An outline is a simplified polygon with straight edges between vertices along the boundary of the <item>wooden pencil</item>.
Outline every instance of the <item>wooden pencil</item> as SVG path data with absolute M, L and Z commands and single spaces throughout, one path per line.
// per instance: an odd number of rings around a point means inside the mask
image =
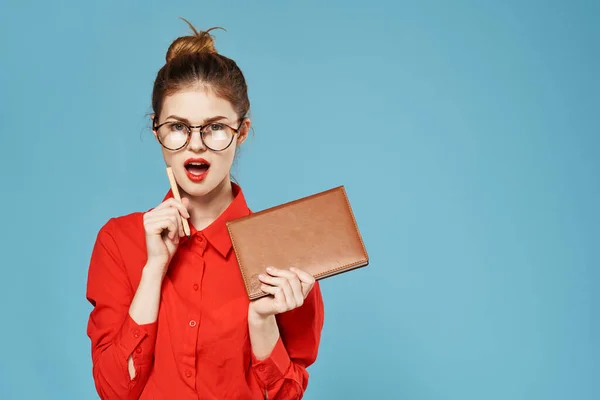
M 176 181 L 171 167 L 167 167 L 166 169 L 171 188 L 173 195 L 176 200 L 181 201 L 181 199 Z M 186 218 L 181 215 L 181 221 L 183 226 L 184 232 L 188 238 L 191 236 L 190 226 Z

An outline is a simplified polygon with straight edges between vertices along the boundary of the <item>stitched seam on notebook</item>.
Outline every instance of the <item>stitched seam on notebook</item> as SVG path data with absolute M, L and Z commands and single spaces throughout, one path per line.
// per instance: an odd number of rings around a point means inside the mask
M 351 217 L 355 228 L 356 233 L 362 246 L 364 255 L 367 256 L 366 248 L 362 237 L 359 232 L 357 223 L 348 198 L 344 187 L 342 186 L 340 189 L 343 195 L 345 200 Z M 227 228 L 232 239 L 232 245 L 239 265 L 247 292 L 250 293 L 250 288 L 248 279 L 246 275 L 242 266 L 241 260 L 239 256 L 235 242 L 231 233 L 230 225 L 227 223 Z M 315 279 L 322 276 L 331 274 L 331 273 L 339 271 L 349 267 L 357 265 L 368 260 L 368 256 L 356 262 L 347 264 L 320 274 L 314 276 Z
M 356 262 L 344 265 L 337 268 L 332 269 L 322 273 L 314 275 L 315 279 L 320 277 L 323 276 L 333 274 L 331 273 L 336 272 L 352 266 L 355 266 L 367 261 L 366 257 Z

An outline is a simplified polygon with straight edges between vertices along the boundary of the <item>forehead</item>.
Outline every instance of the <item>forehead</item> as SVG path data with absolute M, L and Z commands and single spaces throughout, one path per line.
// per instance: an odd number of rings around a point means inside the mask
M 165 119 L 171 115 L 175 115 L 186 119 L 192 123 L 200 123 L 207 119 L 217 116 L 224 116 L 234 122 L 236 118 L 236 114 L 230 102 L 222 98 L 215 95 L 212 90 L 204 88 L 198 88 L 179 91 L 165 97 L 163 103 L 161 114 L 161 119 Z

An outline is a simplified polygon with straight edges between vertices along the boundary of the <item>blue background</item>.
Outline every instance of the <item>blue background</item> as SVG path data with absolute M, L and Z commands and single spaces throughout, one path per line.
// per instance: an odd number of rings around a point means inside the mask
M 254 211 L 341 184 L 345 185 L 371 258 L 369 267 L 322 282 L 326 306 L 326 322 L 319 359 L 312 368 L 307 399 L 600 399 L 599 287 L 600 281 L 600 113 L 599 2 L 590 1 L 381 1 L 223 2 L 187 1 L 103 2 L 3 0 L 0 10 L 0 113 L 2 145 L 2 254 L 0 399 L 95 399 L 86 326 L 90 305 L 84 300 L 88 262 L 96 232 L 108 218 L 156 206 L 168 188 L 160 151 L 149 129 L 151 84 L 171 41 L 189 30 L 177 16 L 185 17 L 202 30 L 219 24 L 228 30 L 215 32 L 217 50 L 237 60 L 248 79 L 255 134 L 244 146 L 234 172 Z

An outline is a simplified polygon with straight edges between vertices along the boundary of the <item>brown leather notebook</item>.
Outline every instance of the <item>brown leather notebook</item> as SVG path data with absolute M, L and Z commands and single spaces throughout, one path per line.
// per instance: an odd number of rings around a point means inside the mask
M 304 270 L 318 280 L 368 265 L 369 259 L 344 188 L 340 186 L 335 188 L 267 209 L 228 222 L 227 225 L 249 298 L 253 300 L 267 295 L 260 288 L 259 274 L 266 273 L 266 267 L 271 266 L 283 269 L 294 267 Z

